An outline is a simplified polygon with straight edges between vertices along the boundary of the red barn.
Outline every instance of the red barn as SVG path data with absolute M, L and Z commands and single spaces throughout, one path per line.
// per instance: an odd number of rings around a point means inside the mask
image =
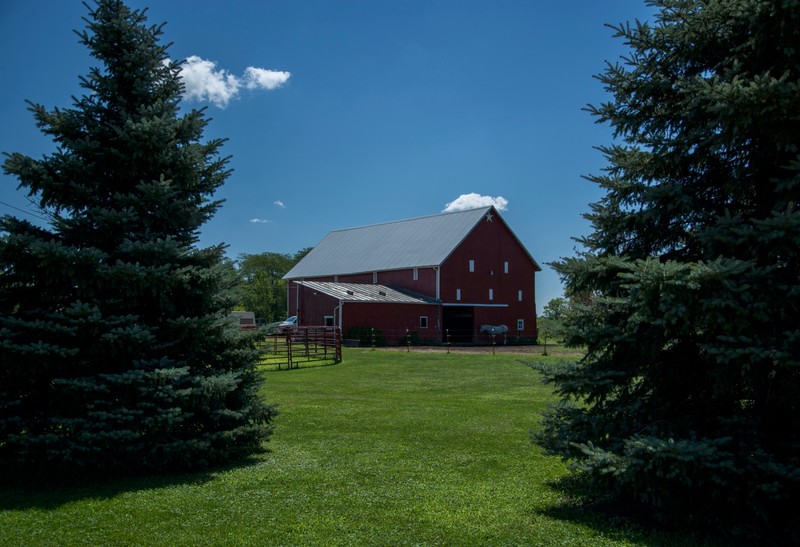
M 493 206 L 449 213 L 331 232 L 283 278 L 288 281 L 288 315 L 298 315 L 300 325 L 334 325 L 340 327 L 345 336 L 354 327 L 378 328 L 389 343 L 398 342 L 409 332 L 430 342 L 461 342 L 485 342 L 490 339 L 479 331 L 482 325 L 507 325 L 509 337 L 536 339 L 535 273 L 542 270 Z

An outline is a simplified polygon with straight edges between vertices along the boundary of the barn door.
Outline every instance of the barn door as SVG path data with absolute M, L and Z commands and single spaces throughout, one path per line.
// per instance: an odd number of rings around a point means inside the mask
M 449 333 L 451 343 L 472 343 L 474 334 L 474 308 L 470 306 L 445 306 L 443 309 L 443 326 L 445 337 Z

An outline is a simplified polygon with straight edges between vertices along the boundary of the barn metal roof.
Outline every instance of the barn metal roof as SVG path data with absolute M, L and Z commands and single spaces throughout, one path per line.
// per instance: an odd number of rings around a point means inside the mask
M 412 293 L 395 289 L 384 285 L 304 281 L 296 281 L 300 285 L 335 298 L 341 301 L 352 302 L 386 303 L 401 304 L 430 304 L 437 302 L 433 299 Z
M 307 255 L 285 275 L 283 279 L 292 279 L 350 274 L 420 267 L 440 266 L 477 224 L 491 211 L 496 214 L 491 206 L 475 209 L 354 228 L 332 231 Z

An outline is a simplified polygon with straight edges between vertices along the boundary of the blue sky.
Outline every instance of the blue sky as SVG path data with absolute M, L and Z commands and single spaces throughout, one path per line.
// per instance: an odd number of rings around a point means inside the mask
M 151 1 L 129 0 L 131 8 L 149 7 L 150 23 L 167 22 L 164 35 L 174 59 L 194 59 L 188 106 L 207 106 L 211 122 L 204 136 L 228 138 L 222 152 L 232 156 L 233 173 L 217 197 L 227 200 L 217 215 L 202 229 L 201 244 L 227 243 L 229 256 L 263 252 L 291 253 L 316 244 L 331 230 L 436 214 L 463 195 L 476 194 L 505 206 L 502 215 L 544 270 L 537 278 L 537 310 L 563 292 L 559 279 L 547 263 L 575 253 L 574 237 L 587 233 L 590 226 L 581 216 L 601 194 L 581 176 L 599 172 L 605 162 L 593 147 L 611 142 L 611 129 L 598 124 L 581 108 L 607 98 L 595 75 L 627 50 L 604 24 L 648 18 L 649 10 L 640 0 L 576 0 L 569 2 L 526 0 L 307 0 Z M 0 150 L 39 157 L 55 148 L 36 128 L 24 100 L 52 107 L 71 107 L 71 96 L 82 94 L 77 80 L 94 64 L 72 30 L 83 29 L 86 10 L 79 0 L 4 0 L 0 9 L 0 61 L 6 75 L 0 93 L 3 125 Z M 26 215 L 13 207 L 35 213 L 11 176 L 0 175 L 0 214 Z

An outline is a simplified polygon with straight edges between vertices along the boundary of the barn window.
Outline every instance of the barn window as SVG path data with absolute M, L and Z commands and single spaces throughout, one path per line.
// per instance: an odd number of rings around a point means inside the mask
M 524 319 L 518 319 L 517 322 L 517 330 L 519 331 L 523 331 L 524 329 Z
M 339 276 L 338 275 L 334 275 L 333 278 L 333 282 L 338 283 L 339 279 Z
M 373 284 L 377 284 L 378 282 L 378 274 L 377 272 L 373 272 Z
M 522 290 L 518 290 L 518 301 L 520 301 L 520 303 L 523 299 L 523 295 Z
M 420 316 L 420 320 L 419 325 L 421 329 L 427 329 L 428 327 L 428 317 L 426 316 Z
M 413 268 L 412 278 L 415 282 L 416 281 L 419 279 L 419 273 L 418 268 Z
M 469 260 L 469 272 L 474 272 L 475 270 L 475 261 L 473 260 Z
M 461 289 L 456 289 L 456 300 L 459 301 L 461 300 Z
M 504 263 L 504 273 L 509 273 L 509 263 L 510 262 L 506 261 Z
M 492 301 L 493 299 L 493 289 L 490 288 L 489 291 L 489 300 Z
M 333 327 L 334 325 L 334 317 L 332 316 L 324 316 L 324 325 L 327 327 Z

